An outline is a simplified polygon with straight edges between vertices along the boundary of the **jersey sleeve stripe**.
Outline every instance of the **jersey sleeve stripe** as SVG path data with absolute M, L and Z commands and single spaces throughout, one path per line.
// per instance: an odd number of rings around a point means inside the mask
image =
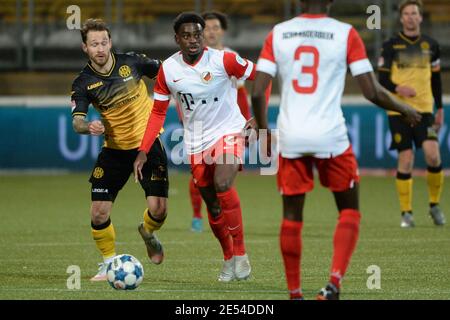
M 154 92 L 154 100 L 165 101 L 171 100 L 170 99 L 170 95 L 167 95 L 163 93 L 159 93 L 155 91 Z
M 86 116 L 88 114 L 81 112 L 74 112 L 76 113 L 72 113 L 72 117 L 78 115 Z
M 253 62 L 249 60 L 247 60 L 247 70 L 246 68 L 244 75 L 238 80 L 245 80 L 250 76 L 253 71 L 253 70 L 255 67 Z
M 362 59 L 358 61 L 356 61 L 354 62 L 349 65 L 353 77 L 366 73 L 371 72 L 373 72 L 373 68 L 369 60 L 367 59 Z
M 272 76 L 274 78 L 277 72 L 277 65 L 273 62 L 264 58 L 259 58 L 257 65 L 256 70 L 259 71 L 266 73 Z

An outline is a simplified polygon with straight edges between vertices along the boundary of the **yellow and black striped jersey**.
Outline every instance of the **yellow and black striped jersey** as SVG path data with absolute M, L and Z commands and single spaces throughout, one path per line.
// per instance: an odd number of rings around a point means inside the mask
M 79 115 L 87 115 L 89 106 L 91 103 L 100 114 L 105 128 L 105 137 L 104 146 L 110 148 L 124 150 L 134 149 L 139 147 L 146 128 L 149 115 L 153 106 L 153 102 L 148 95 L 147 87 L 141 77 L 144 75 L 155 79 L 162 61 L 148 58 L 144 55 L 132 53 L 123 54 L 111 53 L 113 64 L 110 71 L 104 74 L 96 71 L 89 62 L 73 82 L 71 95 L 72 103 L 72 116 Z
M 384 43 L 378 63 L 378 69 L 380 73 L 385 72 L 390 73 L 390 78 L 393 88 L 387 88 L 391 91 L 395 92 L 395 86 L 399 85 L 413 88 L 416 92 L 416 96 L 408 98 L 402 97 L 396 94 L 397 97 L 410 105 L 420 112 L 425 113 L 433 113 L 433 96 L 431 80 L 432 76 L 432 72 L 440 72 L 440 50 L 437 41 L 426 35 L 422 35 L 412 38 L 406 36 L 401 32 Z M 387 114 L 397 114 L 391 111 Z

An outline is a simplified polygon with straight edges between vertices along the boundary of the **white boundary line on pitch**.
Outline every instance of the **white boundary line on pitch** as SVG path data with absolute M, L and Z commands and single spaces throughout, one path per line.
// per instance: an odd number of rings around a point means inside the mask
M 71 242 L 67 243 L 61 242 L 51 242 L 47 243 L 20 243 L 10 244 L 12 243 L 4 244 L 0 244 L 0 247 L 22 247 L 57 246 L 90 246 L 94 242 L 81 242 L 77 243 Z M 377 238 L 364 238 L 362 239 L 358 239 L 358 242 L 403 242 L 406 240 L 403 238 L 387 238 L 383 239 Z M 164 241 L 163 243 L 167 245 L 199 244 L 198 240 L 194 240 L 190 241 Z M 408 239 L 407 242 L 417 242 L 430 241 L 435 242 L 446 241 L 449 239 L 429 238 L 420 238 L 418 239 Z M 274 241 L 270 239 L 266 240 L 253 240 L 249 239 L 251 240 L 246 240 L 246 243 L 270 243 Z M 141 240 L 134 242 L 116 242 L 116 245 L 129 245 L 142 244 Z M 323 239 L 319 239 L 315 238 L 311 239 L 307 239 L 303 239 L 308 242 L 312 242 L 323 241 Z M 273 236 L 277 238 L 277 235 Z
M 238 288 L 235 290 L 224 290 L 216 289 L 218 290 L 204 289 L 148 289 L 139 289 L 132 291 L 126 291 L 129 292 L 133 292 L 137 293 L 142 292 L 161 293 L 180 292 L 189 292 L 196 293 L 198 292 L 211 293 L 215 292 L 224 293 L 279 293 L 286 294 L 286 290 L 242 290 Z M 49 288 L 1 288 L 0 292 L 7 291 L 37 291 L 60 292 L 72 292 L 76 293 L 93 292 L 117 292 L 111 289 L 87 289 L 73 290 L 69 289 Z

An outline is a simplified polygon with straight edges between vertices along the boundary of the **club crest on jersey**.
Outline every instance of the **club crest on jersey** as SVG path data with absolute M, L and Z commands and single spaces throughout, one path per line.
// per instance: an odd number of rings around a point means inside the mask
M 425 50 L 429 50 L 430 48 L 430 46 L 428 42 L 425 41 L 420 44 L 421 48 L 421 49 Z
M 210 71 L 206 71 L 201 74 L 201 79 L 203 83 L 208 84 L 213 78 L 213 76 L 211 72 Z
M 119 72 L 118 70 L 120 76 L 124 78 L 126 78 L 130 76 L 131 72 L 131 68 L 127 65 L 123 65 L 119 68 Z

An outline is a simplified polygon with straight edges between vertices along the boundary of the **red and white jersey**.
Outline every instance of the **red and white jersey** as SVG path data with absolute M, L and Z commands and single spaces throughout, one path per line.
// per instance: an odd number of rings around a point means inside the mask
M 244 80 L 255 76 L 255 64 L 233 53 L 209 48 L 205 48 L 200 59 L 193 66 L 184 60 L 181 52 L 176 53 L 163 62 L 158 74 L 154 89 L 154 100 L 168 101 L 172 95 L 177 101 L 180 107 L 184 130 L 184 140 L 188 154 L 194 154 L 205 150 L 212 146 L 224 135 L 242 132 L 246 122 L 237 104 L 237 89 L 232 85 L 231 76 Z
M 234 84 L 237 89 L 238 89 L 245 86 L 245 80 L 239 80 L 234 77 L 232 77 L 233 84 Z M 224 51 L 231 52 L 237 55 L 239 55 L 240 54 L 236 51 L 228 47 L 226 47 L 225 46 Z
M 364 45 L 356 30 L 350 25 L 336 20 L 325 15 L 314 15 L 304 14 L 276 25 L 266 38 L 257 66 L 257 70 L 267 73 L 274 77 L 278 73 L 281 87 L 281 98 L 280 111 L 277 122 L 280 135 L 280 151 L 282 156 L 286 158 L 296 158 L 306 155 L 313 155 L 319 158 L 325 158 L 342 154 L 349 146 L 347 131 L 341 107 L 341 100 L 344 88 L 347 69 L 349 67 L 353 76 L 374 71 L 367 57 Z

